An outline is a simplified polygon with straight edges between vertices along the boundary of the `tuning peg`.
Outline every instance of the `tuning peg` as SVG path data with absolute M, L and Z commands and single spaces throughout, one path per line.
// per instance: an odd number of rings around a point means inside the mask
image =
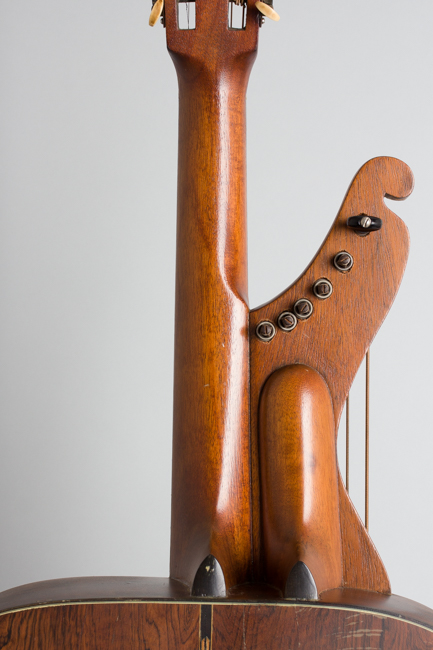
M 259 0 L 257 0 L 255 4 L 256 7 L 260 13 L 274 21 L 279 21 L 280 17 L 276 11 L 268 4 Z
M 379 217 L 369 216 L 363 213 L 356 216 L 350 217 L 347 222 L 347 226 L 352 229 L 359 234 L 364 235 L 368 234 L 374 231 L 380 230 L 382 226 L 382 221 Z
M 149 24 L 152 28 L 154 26 L 160 17 L 162 13 L 164 5 L 164 0 L 155 0 L 157 1 L 153 4 L 149 19 Z

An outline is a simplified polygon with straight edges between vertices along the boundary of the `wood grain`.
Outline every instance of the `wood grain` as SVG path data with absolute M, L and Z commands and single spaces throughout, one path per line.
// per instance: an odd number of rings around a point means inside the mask
M 268 377 L 277 369 L 290 364 L 304 364 L 318 371 L 324 378 L 330 390 L 337 428 L 345 400 L 358 368 L 377 331 L 391 306 L 401 281 L 408 255 L 409 239 L 405 225 L 384 203 L 383 198 L 405 199 L 412 192 L 413 178 L 410 169 L 401 161 L 391 158 L 376 158 L 365 164 L 355 176 L 332 228 L 315 258 L 300 278 L 278 297 L 250 313 L 251 361 L 251 428 L 253 455 L 254 548 L 256 565 L 260 566 L 261 549 L 260 532 L 260 502 L 258 472 L 258 408 L 260 393 Z M 386 572 L 372 543 L 344 491 L 340 499 L 344 584 L 348 586 L 388 592 L 390 588 Z M 263 320 L 269 320 L 276 324 L 280 313 L 293 308 L 294 302 L 301 298 L 307 298 L 313 303 L 314 313 L 309 319 L 299 323 L 292 332 L 285 332 L 277 328 L 277 334 L 270 343 L 262 343 L 255 335 L 256 325 Z M 361 238 L 346 226 L 347 219 L 362 212 L 383 219 L 382 230 Z M 312 290 L 314 282 L 324 276 L 334 285 L 332 295 L 326 300 L 317 299 Z M 354 266 L 348 273 L 341 273 L 333 265 L 334 256 L 340 251 L 347 251 L 354 257 Z M 340 493 L 344 490 L 340 480 Z
M 433 632 L 397 620 L 363 612 L 334 610 L 325 608 L 319 609 L 303 606 L 288 607 L 268 606 L 245 606 L 241 611 L 232 611 L 234 607 L 214 606 L 212 650 L 264 650 L 293 650 L 298 647 L 304 650 L 371 650 L 389 648 L 395 650 L 406 650 L 411 649 L 424 650 L 433 648 Z
M 226 598 L 210 600 L 189 597 L 187 586 L 177 581 L 165 578 L 121 577 L 100 576 L 96 577 L 67 578 L 32 583 L 13 588 L 0 593 L 0 615 L 10 611 L 62 604 L 122 601 L 174 603 L 179 602 L 241 604 L 252 604 L 257 603 L 292 606 L 284 601 L 278 591 L 260 583 L 243 584 L 232 590 Z M 386 595 L 364 590 L 342 588 L 323 592 L 315 607 L 335 607 L 368 611 L 384 616 L 399 617 L 418 625 L 427 627 L 433 631 L 433 610 L 411 600 L 394 595 Z
M 390 648 L 394 650 L 412 649 L 425 650 L 433 648 L 433 629 L 402 619 L 391 617 L 379 611 L 373 612 L 357 609 L 339 609 L 327 606 L 262 604 L 218 604 L 202 606 L 198 603 L 137 603 L 99 603 L 67 604 L 21 610 L 0 615 L 0 650 L 7 650 L 114 650 L 241 650 L 291 650 L 295 648 L 306 650 L 366 650 Z M 200 607 L 212 608 L 208 633 L 210 637 L 201 635 Z
M 251 573 L 251 520 L 248 368 L 249 356 L 247 285 L 245 160 L 245 95 L 250 72 L 256 53 L 258 32 L 257 11 L 250 0 L 245 31 L 229 30 L 227 4 L 196 1 L 196 29 L 177 30 L 176 0 L 167 0 L 165 8 L 168 47 L 176 68 L 179 84 L 179 135 L 174 394 L 172 508 L 170 576 L 190 585 L 201 562 L 211 553 L 220 563 L 228 587 L 246 581 Z
M 109 578 L 69 579 L 26 586 L 0 594 L 0 650 L 135 650 L 198 649 L 202 650 L 295 649 L 372 650 L 376 648 L 433 648 L 433 612 L 414 603 L 369 592 L 341 588 L 346 586 L 388 592 L 389 581 L 376 550 L 355 511 L 337 473 L 335 437 L 343 405 L 360 362 L 391 305 L 400 283 L 409 250 L 406 227 L 383 203 L 384 196 L 402 200 L 412 191 L 412 172 L 401 161 L 378 157 L 363 166 L 356 176 L 324 245 L 301 278 L 274 300 L 250 313 L 247 302 L 245 102 L 248 79 L 256 55 L 259 22 L 254 0 L 249 0 L 245 30 L 229 30 L 227 2 L 196 0 L 196 29 L 178 30 L 176 0 L 166 0 L 164 16 L 168 48 L 176 68 L 179 85 L 179 137 L 174 396 L 171 579 Z M 229 592 L 226 600 L 192 599 L 189 591 L 200 563 L 211 553 L 221 564 Z M 291 567 L 300 559 L 311 569 L 321 595 L 316 605 L 283 601 L 280 595 Z M 314 313 L 289 333 L 278 330 L 278 317 L 302 297 L 312 301 Z M 363 213 L 383 219 L 382 231 L 361 238 L 347 227 L 347 218 Z M 254 334 L 261 320 L 274 322 L 278 333 L 270 343 L 262 343 Z M 348 251 L 355 261 L 353 269 L 343 274 L 332 263 L 338 251 Z M 327 300 L 320 300 L 311 289 L 319 277 L 331 282 L 333 291 Z M 163 4 L 157 0 L 149 23 L 155 23 Z M 278 16 L 262 3 L 257 3 L 267 15 Z
M 171 606 L 150 603 L 146 604 L 129 603 L 127 604 L 103 604 L 69 605 L 47 608 L 31 609 L 0 617 L 0 649 L 5 650 L 139 650 L 166 650 L 174 648 L 181 648 L 187 650 L 199 650 L 199 625 L 200 605 L 178 604 Z
M 339 510 L 335 426 L 331 397 L 326 383 L 318 372 L 301 364 L 280 368 L 269 376 L 261 393 L 259 439 L 263 550 L 266 580 L 284 592 L 289 573 L 297 562 L 303 562 L 312 574 L 318 592 L 342 586 L 342 555 Z

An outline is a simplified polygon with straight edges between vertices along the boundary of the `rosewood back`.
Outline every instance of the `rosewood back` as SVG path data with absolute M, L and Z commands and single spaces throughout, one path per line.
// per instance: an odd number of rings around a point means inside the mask
M 433 622 L 431 610 L 407 599 L 354 590 L 336 590 L 328 592 L 318 603 L 282 600 L 268 589 L 250 591 L 245 588 L 222 600 L 191 599 L 185 586 L 166 578 L 80 578 L 43 582 L 16 588 L 0 594 L 0 647 L 4 650 L 124 650 L 170 650 L 177 648 L 184 650 L 289 650 L 296 647 L 305 650 L 382 650 L 433 649 Z

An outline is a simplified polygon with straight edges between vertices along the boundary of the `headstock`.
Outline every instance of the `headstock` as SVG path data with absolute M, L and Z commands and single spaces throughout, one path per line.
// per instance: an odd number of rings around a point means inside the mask
M 263 24 L 265 16 L 277 22 L 280 18 L 273 8 L 273 0 L 219 0 L 215 2 L 207 2 L 203 0 L 153 0 L 149 23 L 152 27 L 161 19 L 162 24 L 166 27 L 168 48 L 172 55 L 194 60 L 204 66 L 216 69 L 223 67 L 225 61 L 253 54 L 257 50 L 258 28 Z
M 246 27 L 246 19 L 248 10 L 248 6 L 247 0 L 228 0 L 228 28 L 234 30 L 244 30 Z M 185 30 L 195 29 L 195 8 L 196 0 L 177 0 L 177 25 L 178 29 Z M 273 0 L 255 0 L 255 6 L 259 14 L 258 19 L 259 26 L 263 26 L 265 16 L 274 21 L 279 21 L 280 17 L 273 7 Z M 164 0 L 153 0 L 152 4 L 152 8 L 149 20 L 149 25 L 153 27 L 161 17 L 161 22 L 165 27 Z
M 254 4 L 254 0 L 247 0 L 242 4 L 236 5 L 230 0 L 218 0 L 211 2 L 207 0 L 197 0 L 193 3 L 185 3 L 178 0 L 167 0 L 164 8 L 167 37 L 167 46 L 175 62 L 180 56 L 183 67 L 187 61 L 195 67 L 199 66 L 211 70 L 224 70 L 238 60 L 254 58 L 258 43 L 259 13 Z M 180 16 L 186 4 L 195 5 L 195 29 L 180 29 Z M 231 28 L 230 24 L 233 20 L 233 16 L 240 8 L 241 14 L 240 28 Z

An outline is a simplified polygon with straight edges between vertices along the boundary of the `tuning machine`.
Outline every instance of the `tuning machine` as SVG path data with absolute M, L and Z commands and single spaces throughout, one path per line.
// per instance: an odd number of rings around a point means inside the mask
M 155 0 L 152 5 L 151 13 L 149 17 L 149 24 L 152 28 L 156 24 L 159 18 L 161 18 L 161 22 L 164 26 L 164 17 L 163 13 L 164 5 L 164 0 Z
M 380 230 L 382 226 L 382 221 L 380 218 L 372 216 L 363 213 L 358 215 L 350 217 L 347 221 L 347 226 L 353 230 L 359 235 L 364 236 L 372 232 Z
M 254 3 L 256 7 L 260 13 L 260 26 L 263 24 L 265 16 L 274 21 L 279 21 L 280 17 L 278 13 L 273 9 L 273 0 L 258 0 Z

